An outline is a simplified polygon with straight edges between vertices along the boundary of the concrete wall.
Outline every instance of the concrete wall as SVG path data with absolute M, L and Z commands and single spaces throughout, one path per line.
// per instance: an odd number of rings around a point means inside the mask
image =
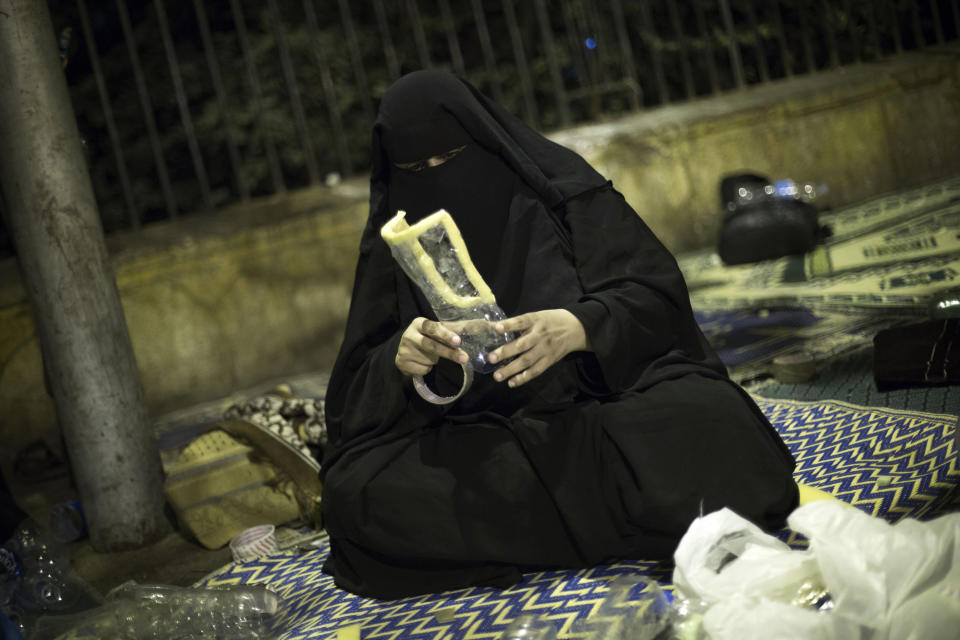
M 861 65 L 755 88 L 714 99 L 646 112 L 612 122 L 584 127 L 553 136 L 555 140 L 580 152 L 610 179 L 670 249 L 678 251 L 714 245 L 719 227 L 718 181 L 723 174 L 747 169 L 775 179 L 786 178 L 828 184 L 827 203 L 837 206 L 959 173 L 960 167 L 960 47 L 930 53 L 910 55 L 880 64 Z
M 281 376 L 325 369 L 333 362 L 347 312 L 359 238 L 365 220 L 367 199 L 366 184 L 334 192 L 318 189 L 227 209 L 210 216 L 203 215 L 150 226 L 139 233 L 119 235 L 107 241 L 150 412 L 155 415 L 226 395 Z M 35 338 L 31 311 L 19 281 L 15 260 L 0 264 L 0 465 L 8 468 L 11 453 L 38 436 L 59 448 L 53 406 L 45 390 L 39 347 Z
M 826 73 L 556 133 L 551 137 L 579 151 L 609 178 L 668 245 L 676 251 L 713 245 L 718 227 L 717 183 L 722 174 L 745 168 L 775 178 L 789 177 L 828 183 L 830 201 L 837 206 L 960 172 L 960 53 L 954 48 Z M 278 377 L 331 367 L 347 311 L 357 247 L 366 212 L 367 192 L 363 178 L 334 189 L 314 189 L 177 221 L 152 225 L 139 233 L 111 237 L 108 243 L 149 405 L 154 415 L 225 395 Z M 31 317 L 14 261 L 0 262 L 0 443 L 5 454 L 38 435 L 56 443 L 54 411 L 43 386 L 42 369 Z

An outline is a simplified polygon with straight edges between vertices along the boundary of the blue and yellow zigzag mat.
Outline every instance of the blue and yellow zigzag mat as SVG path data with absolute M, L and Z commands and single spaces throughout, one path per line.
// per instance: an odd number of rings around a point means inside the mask
M 836 401 L 819 401 L 809 402 L 755 398 L 760 407 L 774 425 L 797 460 L 795 475 L 797 481 L 826 491 L 872 515 L 894 522 L 905 517 L 924 519 L 935 516 L 960 497 L 960 457 L 958 453 L 956 416 L 862 406 Z
M 359 624 L 362 639 L 420 640 L 481 639 L 497 640 L 512 620 L 522 614 L 536 614 L 559 629 L 558 638 L 583 638 L 582 621 L 600 606 L 613 579 L 623 574 L 640 574 L 669 588 L 670 572 L 650 562 L 629 561 L 578 571 L 556 571 L 528 574 L 522 583 L 506 590 L 476 588 L 386 602 L 362 598 L 340 591 L 320 569 L 329 548 L 327 541 L 304 555 L 285 554 L 246 563 L 233 563 L 205 579 L 201 585 L 262 584 L 274 590 L 284 599 L 285 607 L 279 621 L 282 639 L 334 639 L 341 628 Z M 797 459 L 797 481 L 825 490 L 875 516 L 895 521 L 907 516 L 925 518 L 957 506 L 960 478 L 955 416 L 887 410 L 832 401 L 803 402 L 757 398 L 757 402 L 776 427 Z M 799 544 L 787 530 L 782 535 L 795 544 Z

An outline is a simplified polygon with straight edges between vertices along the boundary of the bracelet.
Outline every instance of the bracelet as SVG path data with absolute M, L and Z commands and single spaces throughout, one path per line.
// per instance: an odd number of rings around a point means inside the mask
M 463 383 L 460 390 L 456 395 L 444 397 L 433 392 L 427 385 L 422 376 L 418 375 L 414 375 L 412 379 L 414 387 L 417 392 L 422 398 L 431 403 L 437 405 L 443 405 L 452 403 L 462 396 L 472 384 L 474 373 L 473 367 L 469 364 L 460 364 L 463 371 Z

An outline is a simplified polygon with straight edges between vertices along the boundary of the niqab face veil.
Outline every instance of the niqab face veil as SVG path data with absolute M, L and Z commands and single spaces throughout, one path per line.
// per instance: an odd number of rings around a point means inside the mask
M 496 277 L 500 259 L 501 237 L 508 220 L 509 210 L 518 177 L 505 162 L 472 139 L 455 118 L 435 101 L 436 84 L 419 82 L 414 79 L 397 83 L 385 96 L 380 109 L 380 135 L 386 163 L 389 213 L 405 210 L 408 223 L 412 224 L 440 209 L 448 210 L 461 231 L 472 261 L 486 280 L 491 281 Z M 424 160 L 459 150 L 437 166 L 425 166 Z M 396 165 L 418 163 L 418 168 L 401 168 Z
M 577 194 L 607 182 L 577 155 L 539 135 L 499 106 L 491 102 L 468 83 L 448 73 L 428 70 L 411 73 L 397 81 L 383 97 L 374 129 L 371 216 L 371 225 L 382 224 L 399 210 L 404 210 L 411 224 L 442 207 L 450 213 L 460 229 L 473 262 L 487 282 L 497 291 L 496 282 L 509 280 L 509 259 L 500 253 L 514 193 L 526 185 L 549 207 Z M 417 163 L 461 147 L 465 147 L 441 165 L 415 170 L 399 168 L 397 164 Z M 497 298 L 506 310 L 517 301 L 501 299 Z

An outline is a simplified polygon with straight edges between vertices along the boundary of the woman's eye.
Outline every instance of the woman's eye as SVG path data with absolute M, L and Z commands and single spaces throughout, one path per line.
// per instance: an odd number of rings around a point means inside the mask
M 427 161 L 416 161 L 418 162 L 406 163 L 394 163 L 398 168 L 409 171 L 416 172 L 422 171 L 423 169 L 427 167 Z
M 399 168 L 409 171 L 418 172 L 423 170 L 428 167 L 435 166 L 439 166 L 455 156 L 467 146 L 465 145 L 460 147 L 428 159 L 409 163 L 393 163 Z

